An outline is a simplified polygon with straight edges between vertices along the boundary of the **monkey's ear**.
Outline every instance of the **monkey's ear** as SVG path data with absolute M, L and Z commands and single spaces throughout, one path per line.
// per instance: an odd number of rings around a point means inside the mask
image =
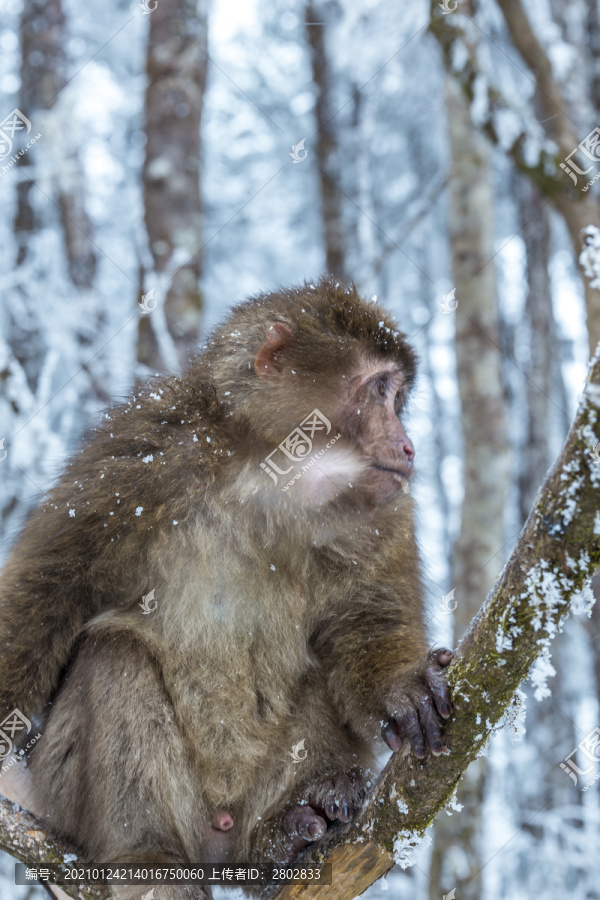
M 283 364 L 278 360 L 277 355 L 294 344 L 295 340 L 294 334 L 288 326 L 282 323 L 272 323 L 268 328 L 265 341 L 259 350 L 255 358 L 254 367 L 257 375 L 262 378 L 267 378 L 280 372 Z

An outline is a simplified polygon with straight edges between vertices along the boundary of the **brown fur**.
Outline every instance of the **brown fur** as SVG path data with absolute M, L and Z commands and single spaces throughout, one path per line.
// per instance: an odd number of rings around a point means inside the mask
M 355 291 L 326 282 L 258 297 L 236 308 L 209 340 L 206 350 L 183 376 L 158 379 L 127 404 L 110 411 L 27 527 L 4 569 L 0 589 L 0 701 L 7 712 L 16 707 L 29 717 L 54 699 L 32 758 L 33 780 L 53 827 L 79 844 L 96 862 L 126 860 L 143 855 L 193 862 L 221 859 L 256 861 L 283 858 L 280 817 L 293 801 L 307 797 L 323 779 L 359 766 L 370 767 L 395 684 L 413 677 L 426 651 L 418 554 L 413 533 L 411 497 L 399 492 L 387 497 L 389 477 L 364 467 L 378 453 L 396 453 L 358 375 L 392 368 L 406 392 L 415 378 L 415 354 L 381 307 L 363 301 Z M 327 458 L 337 465 L 322 484 L 329 485 L 346 466 L 325 502 L 317 501 L 323 486 L 309 475 L 286 495 L 258 468 L 261 461 L 317 406 L 343 436 Z M 273 348 L 265 338 L 271 324 L 281 322 L 294 337 Z M 235 825 L 226 835 L 210 825 L 217 809 L 232 814 Z M 154 589 L 157 609 L 144 616 L 137 604 Z M 308 758 L 294 764 L 289 751 L 305 739 Z M 272 366 L 268 377 L 254 371 L 257 358 Z

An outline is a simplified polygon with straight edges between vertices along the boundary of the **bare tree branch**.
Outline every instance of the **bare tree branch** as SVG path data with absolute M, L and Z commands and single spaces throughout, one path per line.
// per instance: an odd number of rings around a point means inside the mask
M 412 233 L 420 222 L 431 212 L 431 208 L 448 185 L 449 177 L 443 177 L 433 182 L 424 194 L 420 188 L 417 193 L 418 202 L 414 202 L 414 211 L 409 209 L 409 214 L 393 237 L 386 241 L 379 255 L 372 263 L 374 275 L 380 274 L 387 259 L 402 243 L 407 236 Z M 405 205 L 410 207 L 410 199 Z
M 42 867 L 46 865 L 60 865 L 64 863 L 65 855 L 76 853 L 78 866 L 85 866 L 87 862 L 78 851 L 47 831 L 41 819 L 21 807 L 17 804 L 0 795 L 0 848 L 18 860 L 32 867 Z M 98 885 L 79 886 L 72 884 L 61 883 L 61 887 L 71 896 L 79 900 L 107 900 L 110 891 L 106 886 Z
M 568 105 L 555 78 L 547 55 L 532 29 L 520 0 L 498 0 L 513 42 L 533 76 L 536 86 L 536 106 L 540 113 L 537 132 L 532 130 L 521 110 L 510 103 L 490 73 L 483 70 L 477 48 L 485 36 L 473 18 L 459 13 L 443 16 L 438 12 L 436 0 L 432 0 L 431 30 L 441 47 L 446 70 L 458 80 L 469 101 L 473 100 L 476 84 L 480 92 L 483 86 L 487 102 L 485 111 L 478 115 L 477 125 L 512 158 L 517 168 L 531 178 L 541 195 L 551 202 L 563 217 L 570 235 L 576 259 L 582 249 L 581 232 L 589 224 L 600 226 L 600 207 L 590 192 L 585 193 L 580 189 L 586 185 L 575 186 L 559 165 L 571 151 L 575 150 L 586 134 L 579 134 L 568 114 Z M 600 293 L 584 280 L 590 347 L 592 351 L 600 338 Z M 518 134 L 507 144 L 502 114 L 511 113 L 513 125 L 518 123 Z M 536 159 L 532 157 L 532 148 L 539 144 L 545 134 L 546 138 Z

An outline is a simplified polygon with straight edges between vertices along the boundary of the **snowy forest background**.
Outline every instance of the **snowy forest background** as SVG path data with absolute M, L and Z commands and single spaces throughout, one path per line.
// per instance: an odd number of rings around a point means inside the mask
M 585 376 L 590 349 L 600 338 L 600 295 L 584 271 L 581 228 L 600 224 L 597 184 L 584 188 L 600 169 L 600 152 L 593 129 L 600 124 L 600 12 L 596 0 L 512 0 L 424 2 L 292 0 L 110 0 L 94 7 L 71 0 L 0 0 L 0 563 L 22 523 L 107 402 L 124 397 L 151 372 L 175 369 L 200 347 L 205 333 L 233 304 L 251 294 L 330 273 L 353 282 L 390 308 L 419 351 L 422 369 L 408 424 L 417 453 L 416 497 L 426 574 L 431 641 L 456 644 L 496 579 L 568 429 Z M 571 758 L 589 774 L 574 781 L 559 765 L 600 723 L 600 608 L 588 615 L 581 608 L 554 643 L 553 670 L 546 660 L 522 687 L 527 695 L 526 734 L 515 744 L 501 731 L 458 788 L 463 810 L 442 814 L 408 870 L 397 869 L 364 896 L 439 900 L 454 888 L 457 900 L 599 898 L 600 781 L 582 791 L 600 764 L 580 751 Z M 15 887 L 12 862 L 5 854 L 0 861 L 0 900 L 46 897 L 39 887 Z

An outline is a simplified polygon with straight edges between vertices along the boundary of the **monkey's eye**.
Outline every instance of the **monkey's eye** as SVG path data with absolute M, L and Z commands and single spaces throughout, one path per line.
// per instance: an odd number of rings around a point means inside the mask
M 384 397 L 386 395 L 387 387 L 387 379 L 383 376 L 377 380 L 376 388 L 380 396 Z

